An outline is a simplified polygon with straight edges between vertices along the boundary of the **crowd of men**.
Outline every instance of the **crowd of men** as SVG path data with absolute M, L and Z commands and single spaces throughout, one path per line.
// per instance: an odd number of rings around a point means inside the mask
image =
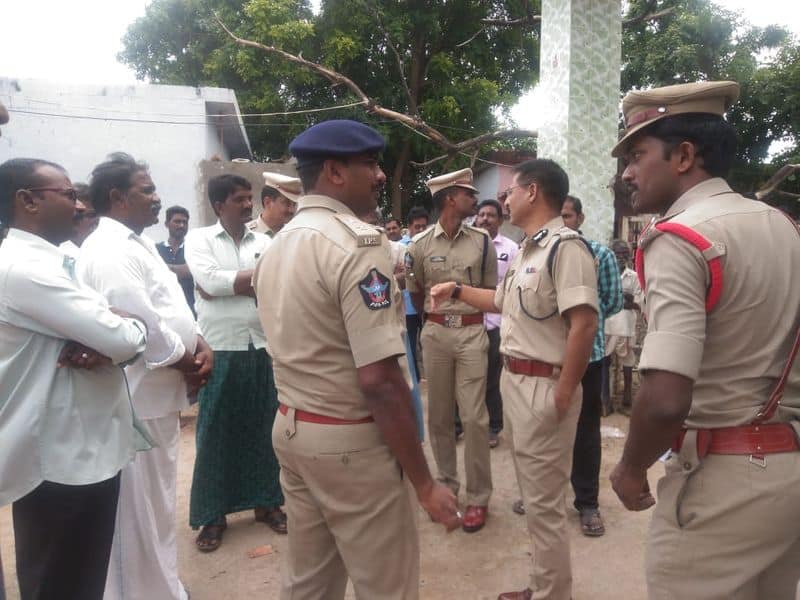
M 632 407 L 629 437 L 610 481 L 628 510 L 645 510 L 656 504 L 647 482 L 648 468 L 668 454 L 647 543 L 646 570 L 649 598 L 800 599 L 800 372 L 792 365 L 800 343 L 800 288 L 791 282 L 800 265 L 800 231 L 779 211 L 733 192 L 724 180 L 735 154 L 735 133 L 723 115 L 739 95 L 733 82 L 703 82 L 630 93 L 623 102 L 626 131 L 611 153 L 622 158 L 635 210 L 658 215 L 639 241 L 634 273 L 627 243 L 615 239 L 610 248 L 582 236 L 583 203 L 570 192 L 570 177 L 556 161 L 541 157 L 513 166 L 513 182 L 494 199 L 479 201 L 470 168 L 428 179 L 436 220 L 417 207 L 407 215 L 407 236 L 396 218 L 375 227 L 377 202 L 386 180 L 379 163 L 386 142 L 376 130 L 351 120 L 321 121 L 290 143 L 298 178 L 266 173 L 259 216 L 252 221 L 253 186 L 238 175 L 217 175 L 206 186 L 217 223 L 188 231 L 189 213 L 178 205 L 167 210 L 168 242 L 156 246 L 142 231 L 156 222 L 162 204 L 147 165 L 119 152 L 94 167 L 87 189 L 72 184 L 62 166 L 39 159 L 12 159 L 0 165 L 0 221 L 9 228 L 0 255 L 0 502 L 12 503 L 20 591 L 23 599 L 188 599 L 177 569 L 175 486 L 180 413 L 196 398 L 199 405 L 190 516 L 198 551 L 213 552 L 222 544 L 227 514 L 253 509 L 255 518 L 289 539 L 282 571 L 282 600 L 341 600 L 350 579 L 358 599 L 414 600 L 420 596 L 417 503 L 448 531 L 476 532 L 487 524 L 492 488 L 490 451 L 502 437 L 510 444 L 521 500 L 513 508 L 526 517 L 532 543 L 530 580 L 524 589 L 499 594 L 498 600 L 570 599 L 573 585 L 565 499 L 571 481 L 584 535 L 602 536 L 606 527 L 599 510 L 600 416 L 607 407 L 609 356 L 616 356 L 624 376 L 623 404 Z M 421 361 L 428 384 L 428 431 L 436 474 L 423 455 L 417 368 Z M 631 397 L 636 324 L 640 311 L 647 315 L 638 394 Z M 505 211 L 525 236 L 518 245 L 499 233 Z M 463 430 L 465 484 L 462 496 L 457 466 L 457 422 Z

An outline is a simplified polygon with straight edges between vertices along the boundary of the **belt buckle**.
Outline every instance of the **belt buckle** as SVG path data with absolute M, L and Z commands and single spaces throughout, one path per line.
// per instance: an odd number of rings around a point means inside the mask
M 444 314 L 444 326 L 450 328 L 457 328 L 462 327 L 462 315 L 458 314 Z

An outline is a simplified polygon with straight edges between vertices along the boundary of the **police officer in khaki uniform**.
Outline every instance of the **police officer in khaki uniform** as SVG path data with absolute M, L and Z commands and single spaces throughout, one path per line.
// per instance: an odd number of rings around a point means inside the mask
M 485 524 L 492 487 L 489 447 L 489 420 L 485 397 L 489 341 L 485 330 L 483 313 L 455 299 L 449 300 L 433 311 L 427 293 L 434 284 L 453 280 L 471 286 L 495 289 L 497 282 L 497 261 L 494 246 L 486 231 L 463 224 L 463 220 L 477 213 L 476 189 L 472 185 L 473 174 L 469 168 L 430 179 L 427 184 L 440 217 L 435 226 L 414 237 L 406 250 L 406 284 L 418 313 L 425 312 L 425 322 L 420 339 L 424 352 L 423 358 L 428 387 L 428 412 L 429 436 L 440 479 L 458 495 L 459 487 L 454 421 L 457 402 L 465 434 L 466 509 L 462 528 L 467 532 L 479 531 Z
M 651 599 L 757 600 L 794 598 L 800 573 L 800 457 L 797 434 L 800 429 L 800 371 L 790 360 L 800 323 L 800 288 L 795 277 L 800 270 L 800 236 L 793 223 L 776 209 L 733 192 L 724 179 L 736 154 L 736 133 L 722 116 L 740 93 L 735 82 L 702 82 L 629 93 L 622 102 L 627 132 L 611 154 L 624 157 L 627 164 L 622 177 L 631 188 L 635 211 L 661 215 L 642 236 L 637 264 L 644 283 L 648 329 L 640 360 L 641 386 L 633 406 L 630 431 L 622 459 L 610 476 L 615 490 L 627 509 L 644 510 L 655 502 L 648 489 L 647 470 L 671 445 L 674 450 L 658 487 L 658 498 L 647 543 L 646 568 L 649 595 Z
M 265 234 L 272 238 L 295 214 L 298 199 L 302 193 L 302 185 L 300 179 L 273 172 L 266 171 L 262 173 L 264 180 L 264 185 L 261 191 L 261 201 L 263 210 L 259 216 L 246 224 L 249 230 Z
M 568 600 L 571 596 L 571 572 L 565 500 L 571 469 L 573 447 L 582 398 L 581 380 L 588 364 L 598 323 L 597 275 L 592 254 L 578 233 L 566 227 L 560 213 L 569 188 L 568 175 L 554 161 L 538 158 L 515 166 L 513 185 L 503 193 L 513 224 L 523 229 L 527 236 L 496 292 L 478 289 L 451 282 L 435 286 L 430 293 L 435 307 L 453 297 L 486 312 L 502 312 L 500 352 L 505 356 L 500 388 L 504 401 L 505 424 L 510 436 L 518 481 L 525 504 L 525 512 L 533 546 L 533 562 L 530 586 L 526 590 L 502 593 L 499 600 Z
M 254 279 L 259 315 L 271 348 L 280 406 L 273 430 L 273 444 L 279 459 L 288 520 L 288 552 L 282 572 L 282 599 L 333 600 L 343 599 L 349 575 L 359 600 L 414 600 L 418 598 L 419 551 L 414 504 L 404 480 L 410 481 L 421 504 L 433 519 L 452 529 L 461 524 L 454 494 L 432 479 L 418 440 L 410 393 L 397 359 L 404 356 L 402 298 L 392 275 L 387 237 L 353 216 L 373 209 L 386 179 L 377 161 L 385 140 L 370 127 L 353 121 L 335 120 L 319 123 L 297 136 L 290 145 L 306 192 L 299 203 L 297 216 L 279 232 L 257 264 Z

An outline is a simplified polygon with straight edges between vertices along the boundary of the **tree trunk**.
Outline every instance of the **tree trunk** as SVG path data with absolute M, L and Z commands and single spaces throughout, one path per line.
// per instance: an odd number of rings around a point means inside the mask
M 411 152 L 411 141 L 407 137 L 404 141 L 396 162 L 392 177 L 391 200 L 391 216 L 398 219 L 402 219 L 403 215 L 403 199 L 406 195 L 403 184 L 405 178 L 405 174 L 409 168 L 409 164 Z

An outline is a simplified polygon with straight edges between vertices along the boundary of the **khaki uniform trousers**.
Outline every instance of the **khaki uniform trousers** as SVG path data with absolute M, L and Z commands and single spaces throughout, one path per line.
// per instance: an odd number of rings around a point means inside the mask
M 504 423 L 510 436 L 517 478 L 525 506 L 527 522 L 533 548 L 530 586 L 534 600 L 570 600 L 572 581 L 569 538 L 566 511 L 566 493 L 569 485 L 575 436 L 581 407 L 582 389 L 580 384 L 574 393 L 569 409 L 563 420 L 558 421 L 554 398 L 555 380 L 551 378 L 526 376 L 512 373 L 504 369 L 501 378 L 501 392 L 504 404 Z
M 399 465 L 382 439 L 375 423 L 355 425 L 325 425 L 296 421 L 290 408 L 286 416 L 278 412 L 273 429 L 273 445 L 281 466 L 280 482 L 286 499 L 285 506 L 288 519 L 288 555 L 283 566 L 281 600 L 340 600 L 344 598 L 348 575 L 353 582 L 356 598 L 360 600 L 417 600 L 419 596 L 419 546 L 416 522 L 416 505 L 402 476 Z
M 666 474 L 658 483 L 657 503 L 651 523 L 646 552 L 646 570 L 649 598 L 655 600 L 788 600 L 796 597 L 800 575 L 800 451 L 766 455 L 765 465 L 753 464 L 760 459 L 734 455 L 708 455 L 700 461 L 696 454 L 696 432 L 688 432 L 680 453 L 667 460 Z
M 489 417 L 485 402 L 485 397 L 489 341 L 482 323 L 458 328 L 449 328 L 429 321 L 424 325 L 421 337 L 425 373 L 428 385 L 428 415 L 429 437 L 440 480 L 457 495 L 460 487 L 457 470 L 457 458 L 454 426 L 456 401 L 465 434 L 464 456 L 466 479 L 466 505 L 487 506 L 492 492 L 491 468 L 488 442 L 489 430 Z

